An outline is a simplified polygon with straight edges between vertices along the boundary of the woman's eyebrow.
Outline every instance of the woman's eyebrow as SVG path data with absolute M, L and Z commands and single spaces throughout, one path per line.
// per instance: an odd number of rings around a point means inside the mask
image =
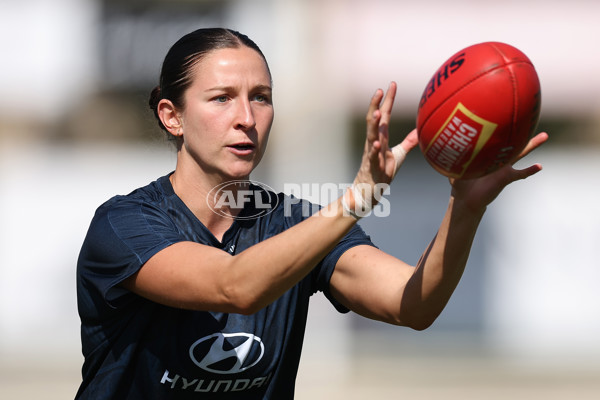
M 237 89 L 233 86 L 224 85 L 220 86 L 217 86 L 206 89 L 205 92 L 222 91 L 233 91 Z M 266 91 L 271 92 L 272 90 L 271 86 L 269 85 L 260 84 L 253 87 L 252 87 L 251 91 Z

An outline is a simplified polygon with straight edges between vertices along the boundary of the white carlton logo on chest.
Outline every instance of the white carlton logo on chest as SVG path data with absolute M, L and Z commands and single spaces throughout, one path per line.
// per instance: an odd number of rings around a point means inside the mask
M 262 358 L 264 354 L 264 345 L 261 339 L 254 335 L 246 333 L 216 333 L 200 339 L 193 343 L 189 351 L 190 358 L 197 366 L 206 371 L 218 374 L 234 374 L 242 372 L 256 365 Z

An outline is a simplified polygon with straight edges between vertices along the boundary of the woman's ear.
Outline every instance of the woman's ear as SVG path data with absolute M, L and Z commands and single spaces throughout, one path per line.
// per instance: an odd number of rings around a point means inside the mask
M 160 119 L 162 123 L 169 133 L 173 135 L 178 137 L 183 135 L 183 122 L 180 114 L 177 110 L 174 105 L 170 100 L 166 99 L 161 99 L 157 106 L 157 112 Z

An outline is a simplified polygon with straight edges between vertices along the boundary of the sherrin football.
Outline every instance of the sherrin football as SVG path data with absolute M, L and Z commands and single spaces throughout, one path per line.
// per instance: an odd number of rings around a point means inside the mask
M 497 42 L 485 42 L 468 47 L 451 56 L 434 74 L 426 86 L 420 101 L 417 116 L 417 126 L 420 148 L 426 159 L 438 172 L 449 177 L 464 179 L 476 178 L 492 172 L 514 159 L 524 148 L 536 129 L 540 113 L 541 95 L 539 79 L 533 64 L 525 54 L 513 46 Z

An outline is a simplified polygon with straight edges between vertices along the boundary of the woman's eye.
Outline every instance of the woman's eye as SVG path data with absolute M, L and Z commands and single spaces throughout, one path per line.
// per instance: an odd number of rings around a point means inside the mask
M 227 96 L 223 95 L 216 97 L 214 100 L 219 103 L 223 103 L 227 102 L 228 99 Z
M 261 94 L 258 94 L 254 96 L 254 100 L 258 102 L 262 102 L 267 103 L 269 102 L 269 97 L 265 95 Z

